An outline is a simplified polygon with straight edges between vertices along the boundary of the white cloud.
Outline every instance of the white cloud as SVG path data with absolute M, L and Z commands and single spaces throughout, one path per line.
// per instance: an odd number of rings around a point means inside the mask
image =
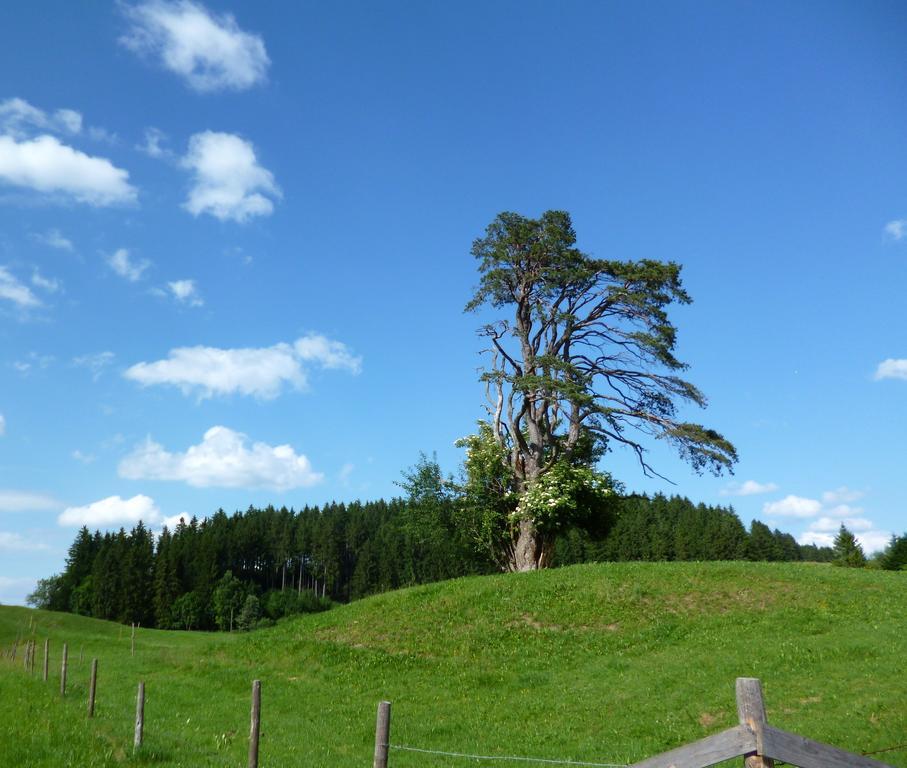
M 768 493 L 776 491 L 779 487 L 774 483 L 770 482 L 766 483 L 762 483 L 752 480 L 748 480 L 740 484 L 733 484 L 719 492 L 723 496 L 747 496 Z
M 290 445 L 272 446 L 262 442 L 248 444 L 246 435 L 222 426 L 214 426 L 206 432 L 201 443 L 190 447 L 183 453 L 171 453 L 149 438 L 121 461 L 118 471 L 123 478 L 181 481 L 196 487 L 223 487 L 266 488 L 281 490 L 313 485 L 323 480 L 323 475 L 313 471 L 307 456 L 296 453 Z
M 72 452 L 72 458 L 81 463 L 86 465 L 90 464 L 94 462 L 96 458 L 93 454 L 84 453 L 80 450 L 77 449 Z
M 270 171 L 259 165 L 252 144 L 233 134 L 206 131 L 191 136 L 187 154 L 181 161 L 183 166 L 193 172 L 193 184 L 184 207 L 196 217 L 206 212 L 222 221 L 229 220 L 244 222 L 253 216 L 270 215 L 274 209 L 271 197 L 279 198 L 281 193 Z
M 828 516 L 823 516 L 810 524 L 809 531 L 826 532 L 837 532 L 842 524 L 853 532 L 862 531 L 870 531 L 873 527 L 873 523 L 869 520 L 865 518 L 836 518 Z
M 143 143 L 135 147 L 140 151 L 155 159 L 168 158 L 173 157 L 173 152 L 162 145 L 167 141 L 167 135 L 155 127 L 150 127 L 145 130 Z
M 51 229 L 44 233 L 36 233 L 32 235 L 32 239 L 41 244 L 60 250 L 72 251 L 74 248 L 72 241 L 62 235 L 58 229 Z
M 35 295 L 30 288 L 22 283 L 4 267 L 0 266 L 0 299 L 4 299 L 12 302 L 22 309 L 32 308 L 41 306 L 41 302 Z
M 891 537 L 890 532 L 873 530 L 854 532 L 855 537 L 866 555 L 870 555 L 885 548 Z M 806 531 L 797 540 L 800 545 L 812 544 L 821 547 L 833 547 L 839 526 L 832 532 Z
M 0 413 L 0 436 L 4 436 L 6 432 L 6 420 L 4 415 Z
M 907 219 L 889 221 L 885 226 L 884 231 L 888 236 L 897 241 L 904 239 L 907 235 Z
M 115 358 L 114 352 L 105 351 L 94 354 L 87 354 L 73 358 L 72 362 L 74 366 L 78 367 L 85 368 L 91 372 L 93 381 L 97 381 L 100 378 L 106 368 L 112 363 Z
M 361 357 L 354 356 L 344 343 L 328 339 L 321 335 L 309 334 L 295 341 L 294 347 L 299 358 L 308 362 L 317 362 L 323 367 L 329 369 L 345 369 L 354 374 L 361 373 Z
M 204 302 L 199 294 L 194 280 L 187 279 L 172 282 L 168 282 L 168 286 L 173 296 L 178 302 L 191 306 L 202 306 Z
M 18 533 L 0 531 L 0 551 L 4 550 L 27 551 L 43 550 L 49 548 L 43 542 L 31 541 L 26 539 Z
M 82 129 L 82 117 L 80 113 L 70 109 L 58 109 L 54 113 L 49 114 L 20 98 L 11 98 L 0 102 L 0 132 L 18 138 L 30 137 L 35 131 L 46 131 L 60 133 L 79 134 Z
M 352 354 L 344 344 L 315 334 L 300 338 L 294 345 L 281 343 L 265 348 L 224 349 L 198 346 L 172 349 L 167 358 L 149 363 L 141 362 L 124 371 L 124 376 L 144 386 L 167 385 L 179 387 L 184 394 L 197 393 L 202 399 L 218 395 L 241 394 L 267 399 L 276 397 L 287 383 L 298 390 L 306 385 L 306 376 L 302 363 L 315 363 L 327 368 L 345 368 L 355 374 L 361 370 L 361 358 Z
M 14 136 L 0 135 L 0 181 L 44 193 L 61 196 L 94 206 L 103 206 L 136 202 L 137 190 L 128 183 L 129 173 L 115 166 L 105 158 L 91 156 L 64 144 L 53 136 L 45 135 L 19 141 Z
M 201 4 L 187 0 L 148 0 L 125 10 L 132 24 L 127 34 L 120 38 L 120 43 L 136 53 L 156 57 L 164 67 L 182 77 L 191 88 L 203 92 L 226 89 L 243 90 L 265 80 L 269 62 L 264 43 L 260 36 L 245 32 L 240 28 L 231 14 L 214 15 Z
M 773 502 L 768 502 L 763 505 L 763 511 L 766 515 L 773 516 L 812 517 L 820 512 L 822 507 L 821 503 L 817 500 L 792 495 L 788 495 L 784 499 Z
M 49 293 L 55 293 L 61 290 L 62 286 L 59 280 L 51 278 L 45 278 L 36 267 L 33 271 L 31 281 L 34 286 L 43 290 Z
M 355 468 L 354 464 L 350 463 L 345 463 L 341 468 L 338 476 L 341 483 L 345 485 L 348 484 L 351 475 Z
M 888 358 L 878 365 L 874 378 L 875 380 L 892 379 L 896 379 L 907 380 L 907 359 L 898 359 Z
M 23 512 L 40 511 L 56 509 L 62 506 L 60 502 L 47 494 L 13 490 L 0 490 L 0 512 Z
M 824 492 L 822 498 L 823 503 L 827 505 L 842 504 L 856 501 L 860 499 L 865 495 L 862 491 L 851 489 L 846 486 L 841 486 L 836 489 Z
M 191 515 L 185 512 L 162 518 L 160 521 L 160 527 L 166 526 L 171 532 L 178 526 L 181 521 L 188 525 L 191 520 Z
M 131 260 L 128 249 L 120 248 L 107 258 L 107 263 L 116 274 L 130 282 L 136 282 L 140 279 L 145 270 L 150 266 L 150 262 L 146 260 L 141 260 L 137 262 Z
M 846 504 L 839 504 L 825 510 L 829 516 L 840 518 L 859 516 L 864 512 L 863 507 L 856 507 Z
M 58 516 L 58 524 L 62 526 L 83 526 L 103 528 L 119 525 L 135 524 L 141 520 L 146 524 L 154 524 L 160 519 L 161 515 L 152 498 L 141 494 L 126 500 L 117 495 L 108 497 L 84 506 L 76 507 L 68 507 Z

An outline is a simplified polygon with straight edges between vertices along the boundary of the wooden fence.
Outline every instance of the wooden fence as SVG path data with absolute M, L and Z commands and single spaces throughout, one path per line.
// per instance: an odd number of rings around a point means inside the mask
M 627 768 L 703 768 L 743 756 L 745 768 L 774 768 L 774 760 L 803 768 L 894 768 L 884 763 L 772 727 L 767 723 L 760 680 L 753 678 L 737 678 L 736 691 L 739 724 L 722 732 L 635 763 Z M 373 768 L 388 768 L 390 752 L 396 747 L 390 739 L 390 723 L 391 703 L 386 701 L 379 704 L 377 719 Z M 475 759 L 506 759 L 532 762 L 532 758 L 459 755 Z M 567 760 L 538 759 L 539 763 L 577 764 Z M 430 753 L 434 750 L 397 746 L 396 748 Z M 454 753 L 436 753 L 449 755 Z

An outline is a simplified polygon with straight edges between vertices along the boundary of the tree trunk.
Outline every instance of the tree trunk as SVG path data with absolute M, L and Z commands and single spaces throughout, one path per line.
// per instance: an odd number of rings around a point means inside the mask
M 516 572 L 528 571 L 538 569 L 542 548 L 541 539 L 533 523 L 527 520 L 521 520 L 518 535 L 513 548 L 509 570 Z

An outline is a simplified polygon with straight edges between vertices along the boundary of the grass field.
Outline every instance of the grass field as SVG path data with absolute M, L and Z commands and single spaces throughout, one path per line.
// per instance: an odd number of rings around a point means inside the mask
M 649 563 L 587 565 L 540 573 L 470 578 L 391 593 L 245 635 L 138 631 L 136 658 L 130 658 L 130 629 L 82 617 L 0 607 L 0 643 L 5 649 L 33 620 L 39 647 L 35 677 L 26 674 L 20 662 L 0 661 L 0 766 L 246 766 L 251 680 L 263 680 L 261 766 L 370 767 L 376 704 L 385 697 L 393 702 L 391 742 L 436 750 L 626 764 L 735 725 L 734 681 L 739 675 L 762 678 L 770 724 L 857 752 L 871 752 L 907 742 L 907 580 L 905 574 L 794 564 Z M 392 750 L 390 764 L 393 768 L 476 765 L 475 761 Z M 137 756 L 131 753 L 135 693 L 138 680 L 147 682 L 145 745 Z M 99 658 L 97 715 L 86 718 L 87 679 L 91 657 Z M 70 647 L 69 687 L 65 701 L 59 697 L 59 659 L 64 640 Z M 51 637 L 51 680 L 41 682 L 41 643 Z M 876 756 L 889 764 L 907 768 L 907 746 Z

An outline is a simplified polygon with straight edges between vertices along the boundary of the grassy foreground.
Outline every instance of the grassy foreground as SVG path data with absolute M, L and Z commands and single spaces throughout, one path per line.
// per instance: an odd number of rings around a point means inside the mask
M 243 636 L 139 630 L 135 659 L 130 656 L 129 628 L 69 615 L 0 606 L 0 644 L 5 648 L 33 622 L 39 650 L 34 678 L 23 671 L 21 651 L 15 663 L 0 659 L 0 763 L 5 766 L 246 766 L 251 680 L 263 680 L 261 766 L 321 766 L 335 768 L 371 766 L 376 703 L 385 698 L 393 701 L 392 743 L 484 755 L 523 755 L 577 761 L 629 763 L 735 725 L 734 681 L 739 675 L 762 678 L 770 724 L 857 752 L 871 752 L 907 742 L 907 581 L 904 574 L 794 564 L 642 563 L 589 565 L 533 574 L 470 578 L 391 593 Z M 477 765 L 475 761 L 393 750 L 392 767 Z M 146 681 L 145 747 L 135 756 L 131 748 L 136 684 Z M 99 658 L 98 706 L 93 721 L 85 717 L 90 658 Z M 70 647 L 69 687 L 65 701 L 59 697 L 59 661 L 63 641 Z M 51 671 L 48 683 L 40 681 L 43 638 L 51 637 Z M 907 768 L 907 746 L 876 756 L 889 764 Z

